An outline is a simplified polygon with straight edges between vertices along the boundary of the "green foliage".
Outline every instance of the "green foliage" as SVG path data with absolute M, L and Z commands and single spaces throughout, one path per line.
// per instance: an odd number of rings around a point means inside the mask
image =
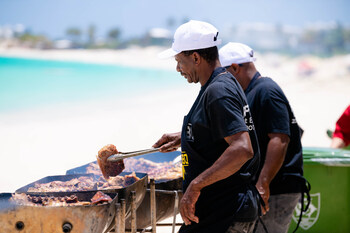
M 308 48 L 309 53 L 318 55 L 323 56 L 330 56 L 336 54 L 340 54 L 349 53 L 350 39 L 350 29 L 345 28 L 340 24 L 338 24 L 334 27 L 329 29 L 317 30 L 309 29 L 304 31 L 300 39 L 300 45 Z
M 93 25 L 89 25 L 88 30 L 88 44 L 94 44 L 95 40 L 96 28 L 96 26 L 92 24 Z
M 47 49 L 52 48 L 52 43 L 49 39 L 42 35 L 34 35 L 30 33 L 25 33 L 19 36 L 18 37 L 19 42 L 26 47 L 37 48 Z
M 268 47 L 262 43 L 254 45 L 254 41 L 250 42 L 255 49 L 261 52 L 275 52 L 293 56 L 297 56 L 303 54 L 311 54 L 325 57 L 340 54 L 350 53 L 350 28 L 340 24 L 336 24 L 324 29 L 311 28 L 305 29 L 300 33 L 292 33 L 284 31 L 282 25 L 276 25 L 275 31 L 271 38 L 279 43 L 274 47 Z M 121 35 L 122 33 L 119 27 L 113 27 L 107 31 L 105 37 L 100 40 L 96 40 L 96 36 L 97 28 L 94 24 L 90 24 L 85 30 L 73 26 L 66 29 L 65 32 L 66 38 L 72 42 L 73 48 L 89 48 L 87 49 L 103 48 L 116 49 L 125 48 L 129 46 L 136 45 L 144 47 L 152 45 L 165 46 L 171 46 L 171 40 L 158 38 L 154 38 L 147 32 L 141 36 L 122 40 Z M 16 36 L 20 43 L 24 43 L 25 46 L 34 47 L 42 47 L 49 48 L 53 44 L 49 39 L 42 35 L 37 35 L 27 32 Z M 168 28 L 172 28 L 176 26 L 176 21 L 170 16 L 166 22 Z M 183 18 L 183 22 L 187 22 L 188 18 Z M 254 36 L 260 36 L 258 30 Z M 269 36 L 266 31 L 261 34 Z M 246 43 L 243 39 L 242 43 Z M 233 35 L 236 33 L 233 30 Z
M 71 40 L 76 43 L 78 43 L 81 39 L 82 32 L 79 28 L 75 27 L 71 27 L 66 30 L 66 34 L 70 40 Z
M 80 28 L 76 27 L 71 27 L 66 30 L 66 35 L 68 38 L 68 39 L 72 41 L 73 45 L 73 47 L 81 47 L 82 42 L 81 39 L 82 34 L 83 34 Z
M 115 49 L 119 47 L 121 43 L 120 40 L 121 30 L 118 28 L 113 28 L 109 30 L 107 34 L 107 42 L 105 46 L 107 48 Z
M 25 42 L 25 41 L 29 42 L 27 41 L 34 42 L 43 41 L 47 41 L 47 38 L 41 35 L 34 35 L 27 33 L 26 33 L 22 35 L 17 38 L 21 41 Z
M 108 33 L 108 37 L 109 39 L 114 41 L 118 40 L 121 34 L 121 32 L 119 28 L 115 28 L 111 29 Z
M 72 28 L 68 28 L 66 31 L 66 35 L 74 37 L 80 37 L 82 34 L 81 30 L 79 28 L 75 27 L 70 27 Z

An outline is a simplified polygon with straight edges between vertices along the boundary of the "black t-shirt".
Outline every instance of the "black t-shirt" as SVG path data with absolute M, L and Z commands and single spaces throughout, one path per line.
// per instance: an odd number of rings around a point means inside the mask
M 257 200 L 257 193 L 254 184 L 255 176 L 257 172 L 260 156 L 255 132 L 245 95 L 239 84 L 235 78 L 223 68 L 217 68 L 208 81 L 201 89 L 200 93 L 190 112 L 187 116 L 189 120 L 184 122 L 186 132 L 185 137 L 182 137 L 182 152 L 187 154 L 184 169 L 184 192 L 192 180 L 209 167 L 219 158 L 226 149 L 228 145 L 224 138 L 243 131 L 249 132 L 254 152 L 254 157 L 243 165 L 241 169 L 230 177 L 215 183 L 202 189 L 200 197 L 196 204 L 196 214 L 199 218 L 199 224 L 193 223 L 189 226 L 183 226 L 179 232 L 225 232 L 230 224 L 236 221 L 254 221 L 257 216 L 259 204 Z M 187 147 L 191 147 L 190 151 Z
M 303 174 L 303 163 L 301 139 L 301 132 L 288 101 L 280 87 L 272 79 L 264 77 L 257 78 L 261 75 L 257 72 L 245 92 L 251 111 L 255 125 L 258 138 L 261 157 L 260 161 L 259 174 L 266 158 L 266 151 L 269 140 L 268 133 L 280 133 L 289 135 L 290 140 L 283 165 L 273 180 L 270 185 L 270 194 L 295 193 L 300 192 L 304 181 L 300 178 Z

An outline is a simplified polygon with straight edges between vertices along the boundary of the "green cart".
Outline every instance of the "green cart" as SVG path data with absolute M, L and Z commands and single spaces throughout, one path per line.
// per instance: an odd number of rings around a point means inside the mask
M 350 232 L 350 151 L 337 149 L 325 148 L 317 148 L 303 147 L 304 165 L 304 175 L 311 185 L 311 203 L 309 208 L 303 215 L 299 228 L 296 232 L 319 233 L 343 233 Z M 301 205 L 298 204 L 293 214 L 293 218 L 288 232 L 293 232 L 296 227 L 299 217 Z M 306 203 L 306 197 L 303 202 Z

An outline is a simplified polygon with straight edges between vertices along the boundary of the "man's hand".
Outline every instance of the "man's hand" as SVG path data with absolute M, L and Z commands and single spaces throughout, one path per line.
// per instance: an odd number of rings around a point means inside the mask
M 160 152 L 169 152 L 176 151 L 181 145 L 181 132 L 177 132 L 177 133 L 164 134 L 153 146 L 154 148 L 158 148 L 159 147 Z
M 270 139 L 267 146 L 266 155 L 265 161 L 257 182 L 256 186 L 262 198 L 265 203 L 265 209 L 262 207 L 262 211 L 264 215 L 269 209 L 268 202 L 270 194 L 269 186 L 271 182 L 282 166 L 284 161 L 288 146 L 290 140 L 288 135 L 280 133 L 269 133 L 268 135 Z
M 265 215 L 269 210 L 269 202 L 268 202 L 270 194 L 269 185 L 265 183 L 258 182 L 256 185 L 256 187 L 265 204 L 265 208 L 263 205 L 262 208 L 262 214 Z
M 199 221 L 198 217 L 196 216 L 195 215 L 195 205 L 200 195 L 200 190 L 195 189 L 193 185 L 191 183 L 181 199 L 180 206 L 180 213 L 185 225 L 190 225 L 192 221 L 198 223 Z

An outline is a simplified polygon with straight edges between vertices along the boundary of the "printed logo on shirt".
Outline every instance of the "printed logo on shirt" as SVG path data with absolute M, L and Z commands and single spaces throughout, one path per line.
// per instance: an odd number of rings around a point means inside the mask
M 245 105 L 243 108 L 243 116 L 246 117 L 248 113 L 250 116 L 250 110 L 248 105 Z
M 245 123 L 249 131 L 255 130 L 255 128 L 253 122 L 252 115 L 251 117 L 249 106 L 247 105 L 246 104 L 243 108 L 243 115 Z
M 183 150 L 181 154 L 182 160 L 182 170 L 183 180 L 185 180 L 185 176 L 186 172 L 185 170 L 185 166 L 189 166 L 188 157 L 187 153 L 184 151 Z
M 291 124 L 297 124 L 297 121 L 292 110 L 291 111 L 292 120 L 291 118 Z
M 194 138 L 192 128 L 192 124 L 190 123 L 188 123 L 186 127 L 186 137 L 187 141 L 189 141 L 193 142 L 194 140 Z

